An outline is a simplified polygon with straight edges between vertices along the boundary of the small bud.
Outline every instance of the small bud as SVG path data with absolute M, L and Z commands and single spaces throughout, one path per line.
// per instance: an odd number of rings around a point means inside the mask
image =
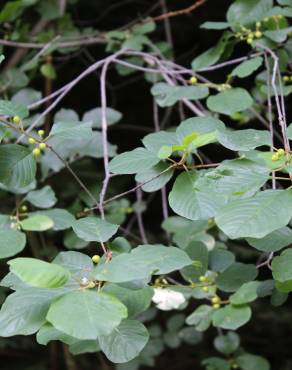
M 256 27 L 259 28 L 261 27 L 261 22 L 257 21 L 259 22 L 256 22 Z
M 20 124 L 21 120 L 21 118 L 20 117 L 16 115 L 17 116 L 14 116 L 12 120 L 14 124 Z
M 193 85 L 197 84 L 198 81 L 196 77 L 194 76 L 192 76 L 189 81 L 190 84 Z
M 206 282 L 207 281 L 207 277 L 202 275 L 202 276 L 199 277 L 199 281 L 202 282 Z
M 99 255 L 95 255 L 92 257 L 92 261 L 97 264 L 97 262 L 98 264 L 101 258 Z
M 22 205 L 24 206 L 21 206 L 20 210 L 22 211 L 20 212 L 27 212 L 28 208 L 26 205 Z
M 16 229 L 15 228 L 17 224 L 12 222 L 10 225 L 11 230 L 12 229 Z
M 89 283 L 89 281 L 87 277 L 82 277 L 81 282 L 80 280 L 80 285 L 83 286 L 83 287 L 88 285 Z
M 39 149 L 42 150 L 46 149 L 47 146 L 46 143 L 40 143 L 39 145 Z
M 231 367 L 233 369 L 238 369 L 239 368 L 238 364 L 234 363 L 233 363 Z
M 43 130 L 38 130 L 38 134 L 41 138 L 42 137 L 45 135 L 45 131 Z
M 95 288 L 96 284 L 92 281 L 91 280 L 87 286 L 87 288 L 91 289 L 94 288 Z
M 40 156 L 41 152 L 42 151 L 38 148 L 35 148 L 35 150 L 34 148 L 32 152 L 33 156 L 37 157 Z
M 214 304 L 211 306 L 215 309 L 219 309 L 220 308 L 220 304 L 218 303 Z
M 214 298 L 213 296 L 211 300 L 212 304 L 218 304 L 220 302 L 220 298 L 218 296 L 214 296 Z
M 269 17 L 265 17 L 264 20 L 264 22 L 268 22 L 269 21 Z
M 33 138 L 31 137 L 30 136 L 28 140 L 29 144 L 35 144 L 36 142 L 37 141 Z

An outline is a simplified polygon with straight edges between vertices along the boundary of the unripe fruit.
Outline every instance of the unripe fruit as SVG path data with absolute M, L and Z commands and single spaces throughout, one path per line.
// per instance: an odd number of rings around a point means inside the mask
M 201 289 L 205 292 L 208 293 L 209 291 L 209 287 L 207 286 L 205 286 Z
M 252 44 L 253 40 L 253 38 L 248 38 L 247 41 L 248 44 Z
M 98 264 L 101 258 L 99 255 L 95 255 L 92 257 L 92 261 L 97 264 L 97 262 Z
M 26 205 L 22 205 L 24 206 L 21 206 L 20 210 L 23 212 L 27 212 L 28 209 Z
M 275 154 L 273 154 L 271 158 L 272 161 L 276 161 L 280 158 L 279 157 L 277 153 Z
M 31 137 L 30 136 L 28 140 L 29 144 L 35 144 L 36 142 L 37 141 L 33 138 Z
M 42 137 L 43 135 L 44 137 L 45 131 L 44 130 L 38 130 L 38 135 Z
M 217 304 L 213 304 L 213 308 L 215 309 L 219 309 L 220 308 L 220 304 L 216 303 Z
M 16 115 L 17 116 L 12 117 L 14 118 L 12 119 L 14 124 L 20 124 L 21 120 L 21 118 L 20 117 Z
M 40 156 L 41 152 L 42 151 L 38 148 L 34 148 L 36 149 L 33 149 L 32 154 L 36 157 Z
M 91 282 L 87 285 L 87 289 L 88 288 L 90 289 L 95 288 L 96 285 L 95 284 L 93 281 L 89 281 Z
M 211 300 L 212 303 L 214 304 L 218 304 L 220 302 L 220 298 L 218 296 L 214 296 Z
M 189 81 L 190 84 L 193 85 L 197 84 L 198 81 L 196 77 L 194 76 L 192 76 Z
M 256 31 L 255 34 L 256 38 L 258 38 L 262 37 L 262 32 L 260 31 Z
M 237 369 L 240 367 L 235 363 L 233 363 L 231 367 L 233 369 Z
M 207 277 L 202 275 L 202 276 L 199 277 L 199 281 L 202 282 L 206 282 L 207 281 Z
M 259 22 L 256 22 L 256 26 L 257 28 L 261 27 L 261 22 L 257 21 Z
M 39 145 L 39 149 L 43 150 L 46 149 L 47 146 L 46 143 L 40 143 Z
M 284 76 L 283 77 L 283 81 L 288 82 L 290 79 L 290 77 L 286 75 Z
M 280 149 L 279 148 L 277 152 L 278 156 L 282 157 L 285 153 L 285 150 L 281 148 Z

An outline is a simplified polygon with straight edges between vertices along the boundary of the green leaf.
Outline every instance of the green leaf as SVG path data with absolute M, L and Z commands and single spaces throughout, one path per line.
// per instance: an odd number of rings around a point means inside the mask
M 134 320 L 125 320 L 116 328 L 115 328 L 111 334 L 107 336 L 99 336 L 98 340 L 101 348 L 109 360 L 115 363 L 124 363 L 129 361 L 138 356 L 147 343 L 149 338 L 148 332 L 144 325 L 138 321 Z
M 225 32 L 215 46 L 209 49 L 198 56 L 192 61 L 192 69 L 195 71 L 199 71 L 204 69 L 204 68 L 214 64 L 218 61 L 223 54 L 228 43 L 230 36 L 231 38 L 231 33 L 227 32 Z
M 236 305 L 241 305 L 243 304 L 252 302 L 258 298 L 257 290 L 260 284 L 260 282 L 256 281 L 252 281 L 242 285 L 237 291 L 237 292 L 230 296 L 229 300 L 230 300 L 231 304 Z
M 183 277 L 186 281 L 197 281 L 201 275 L 205 275 L 208 265 L 208 250 L 206 246 L 203 242 L 199 241 L 191 241 L 184 250 L 193 261 L 195 261 L 196 265 L 192 265 L 184 267 L 180 272 Z
M 277 230 L 276 230 L 262 238 L 258 239 L 254 238 L 248 238 L 246 239 L 249 244 L 255 248 L 261 251 L 266 252 L 275 252 L 291 244 L 292 238 L 292 230 L 288 227 L 284 227 Z
M 185 120 L 177 127 L 176 132 L 178 143 L 182 143 L 184 139 L 195 132 L 196 133 L 202 135 L 216 131 L 221 132 L 219 131 L 225 130 L 225 126 L 223 122 L 218 119 L 211 117 L 196 117 L 190 118 Z
M 123 303 L 127 307 L 128 313 L 128 318 L 134 318 L 148 309 L 150 305 L 153 294 L 153 290 L 151 287 L 147 286 L 141 289 L 129 289 L 125 287 L 115 284 L 109 283 L 103 288 L 103 292 L 107 293 L 115 297 Z
M 205 366 L 207 366 L 206 370 L 229 370 L 231 369 L 230 364 L 227 360 L 224 360 L 218 357 L 209 357 L 211 358 L 204 359 L 201 363 Z
M 87 353 L 95 353 L 100 351 L 100 348 L 97 340 L 81 340 L 79 341 L 74 343 L 70 345 L 69 349 L 70 351 L 73 355 L 77 355 Z
M 173 151 L 171 146 L 167 146 L 165 145 L 161 147 L 158 153 L 158 158 L 162 159 L 166 159 L 166 158 L 170 157 Z
M 191 172 L 184 172 L 178 176 L 169 195 L 169 204 L 173 211 L 179 215 L 192 220 L 196 220 L 207 219 L 214 216 L 220 208 L 225 203 L 226 199 L 224 195 L 213 193 L 196 188 L 196 182 L 201 174 L 196 171 Z
M 289 28 L 285 28 L 276 30 L 268 30 L 264 32 L 264 35 L 268 38 L 277 43 L 281 43 L 285 41 L 291 32 L 292 31 L 292 27 L 287 27 Z
M 267 190 L 258 193 L 251 198 L 236 200 L 229 203 L 218 212 L 215 220 L 220 229 L 232 239 L 244 237 L 262 238 L 273 231 L 278 229 L 288 224 L 292 216 L 292 192 L 284 190 Z
M 88 140 L 90 139 L 92 134 L 91 123 L 75 122 L 71 122 L 66 121 L 68 122 L 58 122 L 54 124 L 51 130 L 48 138 L 48 142 L 50 143 L 52 138 L 56 138 L 60 139 L 64 141 L 72 141 L 74 142 L 82 140 Z
M 19 116 L 21 119 L 26 118 L 29 114 L 28 110 L 25 105 L 8 101 L 4 100 L 0 100 L 0 115 L 3 115 L 11 117 L 15 116 Z
M 48 217 L 52 220 L 54 224 L 53 226 L 53 230 L 58 231 L 67 229 L 71 227 L 75 221 L 75 219 L 73 215 L 66 210 L 65 209 L 53 208 L 55 209 L 51 209 L 42 211 L 37 211 L 36 214 L 43 215 L 47 216 Z
M 49 229 L 53 228 L 54 224 L 52 220 L 48 216 L 40 214 L 30 214 L 32 215 L 22 221 L 20 221 L 20 225 L 23 230 L 30 231 L 45 231 Z
M 159 162 L 159 158 L 151 152 L 143 148 L 137 148 L 135 149 L 118 155 L 111 160 L 109 164 L 109 168 L 112 173 L 123 174 L 131 174 L 143 172 L 147 170 L 155 165 Z
M 28 288 L 22 289 L 10 295 L 9 296 L 1 307 L 0 316 L 0 331 L 2 337 L 8 337 L 16 335 L 29 335 L 34 333 L 46 322 L 46 315 L 51 301 L 59 295 L 65 292 L 61 289 L 45 289 Z
M 209 89 L 204 86 L 173 86 L 166 84 L 168 83 L 160 82 L 151 87 L 151 92 L 154 97 L 157 103 L 161 107 L 168 107 L 173 105 L 179 101 L 183 99 L 193 100 L 197 100 L 205 98 L 209 93 Z
M 256 148 L 262 146 L 271 146 L 271 136 L 269 132 L 265 130 L 245 129 L 247 130 L 238 130 L 234 131 L 228 130 L 222 131 L 218 133 L 217 137 L 220 144 L 227 148 L 231 150 L 238 151 L 248 151 Z
M 90 257 L 86 255 L 79 252 L 71 251 L 67 251 L 69 252 L 62 252 L 57 255 L 53 261 L 53 263 L 61 266 L 67 270 L 73 275 L 79 273 L 79 274 L 83 274 L 86 272 L 90 272 L 93 268 L 93 263 Z
M 250 307 L 246 305 L 238 306 L 226 305 L 225 307 L 217 310 L 213 313 L 213 325 L 220 328 L 230 330 L 235 330 L 242 326 L 250 320 L 251 316 L 251 311 Z
M 179 144 L 179 142 L 174 132 L 173 132 L 160 131 L 156 133 L 152 133 L 145 136 L 142 141 L 145 147 L 150 151 L 156 154 L 157 156 L 159 151 L 162 146 L 167 146 Z
M 155 166 L 144 172 L 140 173 L 138 173 L 135 177 L 136 182 L 141 183 L 143 183 L 150 180 L 150 179 L 154 179 L 142 186 L 142 189 L 146 192 L 153 192 L 158 190 L 164 187 L 169 181 L 172 178 L 174 171 L 172 168 L 167 171 L 158 177 L 155 176 L 157 176 L 162 172 L 169 168 L 169 164 L 161 162 Z
M 258 272 L 255 266 L 251 264 L 246 264 L 235 262 L 220 274 L 216 281 L 217 287 L 221 290 L 227 292 L 233 292 L 239 289 L 243 284 L 253 280 L 257 277 Z
M 273 278 L 278 281 L 281 282 L 285 282 L 291 280 L 292 280 L 292 249 L 288 249 L 283 252 L 282 252 L 280 256 L 275 257 L 272 262 L 272 268 Z
M 209 305 L 201 305 L 197 308 L 196 308 L 194 312 L 186 318 L 186 323 L 189 325 L 194 325 L 196 330 L 199 331 L 204 331 L 208 329 L 211 323 L 212 319 L 213 308 Z
M 220 248 L 216 248 L 209 252 L 209 264 L 210 270 L 217 272 L 222 272 L 228 268 L 228 267 L 234 263 L 235 259 L 235 257 L 233 253 L 227 250 Z
M 153 274 L 166 274 L 173 271 L 178 270 L 192 263 L 191 259 L 187 255 L 186 253 L 178 248 L 172 247 L 167 247 L 160 245 L 141 245 L 134 249 L 129 253 L 124 253 L 115 257 L 105 265 L 97 266 L 96 271 L 94 275 L 96 279 L 105 281 L 116 282 L 124 282 L 149 278 Z
M 20 145 L 13 144 L 0 145 L 0 182 L 7 186 L 16 188 L 21 187 L 25 187 L 31 183 L 32 183 L 35 178 L 36 170 L 36 163 L 34 158 L 32 155 L 30 150 Z
M 46 323 L 46 324 L 42 326 L 37 334 L 36 339 L 38 343 L 42 345 L 46 345 L 51 341 L 59 340 L 60 341 L 66 344 L 70 345 L 78 341 L 77 339 L 67 335 L 61 332 L 48 323 Z
M 245 354 L 238 356 L 235 360 L 236 362 L 242 370 L 270 370 L 270 366 L 267 360 L 262 357 L 250 354 Z
M 56 71 L 54 67 L 51 63 L 45 63 L 40 67 L 40 71 L 43 76 L 51 80 L 57 79 L 56 78 L 57 76 Z
M 72 225 L 73 230 L 79 238 L 89 242 L 92 241 L 101 242 L 105 242 L 109 240 L 117 231 L 119 227 L 119 225 L 112 224 L 106 221 L 96 217 L 86 217 L 75 221 Z
M 237 333 L 229 331 L 226 335 L 221 335 L 216 337 L 214 341 L 214 346 L 216 350 L 224 354 L 225 355 L 229 355 L 236 351 L 238 348 L 240 344 L 240 339 Z
M 95 339 L 101 335 L 108 335 L 119 325 L 122 319 L 127 317 L 127 310 L 125 306 L 115 298 L 105 293 L 97 293 L 96 291 L 80 290 L 68 293 L 55 300 L 51 305 L 47 315 L 47 320 L 57 329 L 68 335 L 72 336 L 79 339 Z
M 231 88 L 226 90 L 215 95 L 210 96 L 207 100 L 207 107 L 212 111 L 228 115 L 232 115 L 234 113 L 243 111 L 251 107 L 253 103 L 253 100 L 249 93 L 245 89 L 241 88 Z
M 0 230 L 0 258 L 6 258 L 11 257 L 17 254 L 23 250 L 26 244 L 26 238 L 25 234 L 17 230 L 7 230 L 3 229 L 5 230 Z
M 267 12 L 272 8 L 273 4 L 273 0 L 235 0 L 229 8 L 227 12 L 227 21 L 238 28 L 239 28 L 239 25 L 250 26 L 254 24 L 255 22 L 260 21 L 264 18 Z
M 231 76 L 235 76 L 240 78 L 244 78 L 250 75 L 254 72 L 261 66 L 263 62 L 263 58 L 261 57 L 256 57 L 249 60 L 243 62 L 233 69 L 231 73 Z
M 29 192 L 25 198 L 25 200 L 26 200 L 35 206 L 39 208 L 49 208 L 53 206 L 56 202 L 57 200 L 55 196 L 55 194 L 51 187 L 47 185 L 47 186 L 43 187 L 42 189 Z
M 215 132 L 211 132 L 204 134 L 200 135 L 196 138 L 190 143 L 189 148 L 191 150 L 204 146 L 208 144 L 213 143 L 217 141 L 217 131 L 213 131 Z
M 226 22 L 205 22 L 199 27 L 205 29 L 220 30 L 224 29 L 229 28 L 229 24 Z
M 83 115 L 82 120 L 84 122 L 92 122 L 92 127 L 97 128 L 101 128 L 101 114 L 102 110 L 99 106 L 98 108 L 94 108 L 88 111 Z M 122 116 L 122 114 L 114 109 L 110 108 L 106 108 L 106 112 L 107 124 L 109 126 L 114 124 L 121 120 Z
M 8 261 L 8 263 L 10 266 L 10 271 L 20 278 L 21 280 L 30 285 L 41 288 L 57 288 L 64 285 L 70 278 L 70 274 L 67 270 L 62 267 L 55 264 L 32 258 L 22 257 Z
M 203 191 L 212 194 L 220 195 L 223 201 L 225 195 L 228 200 L 249 197 L 261 188 L 269 179 L 269 175 L 270 171 L 265 167 L 246 159 L 236 159 L 234 160 L 228 160 L 224 161 L 215 169 L 204 172 L 200 171 L 201 177 L 194 183 L 194 187 L 199 191 Z

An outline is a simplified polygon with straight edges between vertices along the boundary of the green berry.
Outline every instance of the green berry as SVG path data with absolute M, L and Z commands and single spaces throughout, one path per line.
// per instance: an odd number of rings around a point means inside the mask
M 42 150 L 46 149 L 47 146 L 46 143 L 40 143 L 39 145 L 39 149 Z
M 14 124 L 20 124 L 21 120 L 21 118 L 20 117 L 16 115 L 17 116 L 14 116 L 12 120 Z
M 214 296 L 211 300 L 212 304 L 218 304 L 220 302 L 220 298 L 218 296 Z
M 98 264 L 101 258 L 99 255 L 95 255 L 92 257 L 92 261 L 97 264 L 97 262 Z
M 283 157 L 281 156 L 285 155 L 285 150 L 281 148 L 280 149 L 279 148 L 277 152 L 278 156 Z
M 87 286 L 87 288 L 91 289 L 94 288 L 95 288 L 96 284 L 92 281 L 91 280 Z
M 45 131 L 43 130 L 38 130 L 38 135 L 41 137 L 45 135 Z
M 202 276 L 199 277 L 199 281 L 201 282 L 205 282 L 209 279 L 207 277 L 202 275 Z
M 23 212 L 27 212 L 28 208 L 26 205 L 22 205 L 24 206 L 21 206 L 20 210 Z
M 274 161 L 278 161 L 279 159 L 279 157 L 277 153 L 276 153 L 272 155 L 271 160 Z
M 288 82 L 290 79 L 290 77 L 286 75 L 284 77 L 283 75 L 283 80 L 284 82 Z
M 255 37 L 258 38 L 262 37 L 262 32 L 260 31 L 256 31 L 255 33 Z
M 253 38 L 248 38 L 247 41 L 248 44 L 252 44 L 253 40 Z
M 207 293 L 209 292 L 209 287 L 208 286 L 204 286 L 203 288 L 202 286 L 202 290 Z
M 33 138 L 31 137 L 30 136 L 28 140 L 29 144 L 35 144 L 36 142 L 37 141 Z
M 193 85 L 197 84 L 198 81 L 196 77 L 194 76 L 192 76 L 189 81 L 190 84 Z
M 218 303 L 214 304 L 211 306 L 215 309 L 219 309 L 220 308 L 220 304 Z
M 34 148 L 36 149 L 33 149 L 32 154 L 36 157 L 40 156 L 41 152 L 42 151 L 38 148 Z

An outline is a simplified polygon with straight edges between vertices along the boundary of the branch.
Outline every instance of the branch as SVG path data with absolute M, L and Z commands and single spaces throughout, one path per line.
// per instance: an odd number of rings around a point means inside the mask
M 175 17 L 177 16 L 189 14 L 199 7 L 204 4 L 207 0 L 199 0 L 192 5 L 188 7 L 183 9 L 162 14 L 158 16 L 150 18 L 154 21 L 159 21 L 164 20 L 167 18 Z

